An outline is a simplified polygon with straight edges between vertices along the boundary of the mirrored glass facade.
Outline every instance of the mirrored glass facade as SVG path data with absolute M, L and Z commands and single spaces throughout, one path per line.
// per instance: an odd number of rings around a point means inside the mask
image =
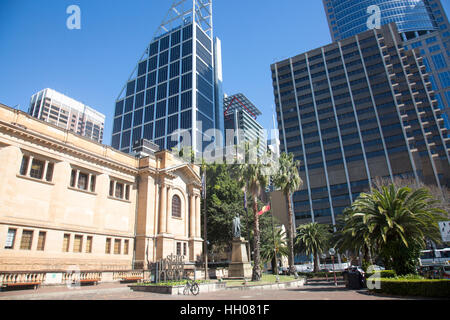
M 301 162 L 299 173 L 304 182 L 303 189 L 295 193 L 293 199 L 296 220 L 298 224 L 310 222 L 335 223 L 336 217 L 358 197 L 361 192 L 368 191 L 377 176 L 392 180 L 398 177 L 410 178 L 423 181 L 427 184 L 449 187 L 450 183 L 449 150 L 450 144 L 441 114 L 423 59 L 414 51 L 404 49 L 395 24 L 388 24 L 377 30 L 371 30 L 357 35 L 276 63 L 271 66 L 280 141 L 280 152 L 294 153 L 295 159 Z
M 418 49 L 424 58 L 424 62 L 429 73 L 440 109 L 443 110 L 443 116 L 446 128 L 450 129 L 450 85 L 446 80 L 450 70 L 450 25 L 445 11 L 440 0 L 331 0 L 323 0 L 325 10 L 331 34 L 333 41 L 341 40 L 368 30 L 367 22 L 372 14 L 368 10 L 368 6 L 377 5 L 381 11 L 381 25 L 395 22 L 406 49 Z
M 133 142 L 143 139 L 151 140 L 162 149 L 170 150 L 178 145 L 184 135 L 180 130 L 191 136 L 191 146 L 198 152 L 202 151 L 211 141 L 211 137 L 206 135 L 208 130 L 218 127 L 215 120 L 216 113 L 224 108 L 219 108 L 215 102 L 214 55 L 213 39 L 195 22 L 190 21 L 182 26 L 174 29 L 153 40 L 148 47 L 143 59 L 139 61 L 135 74 L 127 83 L 121 98 L 116 101 L 114 124 L 112 139 L 112 147 L 127 153 L 132 152 Z
M 431 13 L 431 9 L 427 1 L 423 0 L 324 0 L 325 9 L 327 13 L 333 40 L 340 40 L 368 30 L 367 23 L 374 11 L 367 11 L 370 6 L 377 5 L 381 11 L 381 23 L 382 25 L 394 22 L 398 25 L 399 32 L 432 31 L 437 29 L 435 19 Z

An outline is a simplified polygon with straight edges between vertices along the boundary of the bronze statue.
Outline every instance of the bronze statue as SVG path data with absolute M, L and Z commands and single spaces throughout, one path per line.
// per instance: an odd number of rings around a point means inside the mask
M 240 238 L 241 236 L 241 225 L 240 218 L 239 214 L 236 214 L 235 218 L 233 220 L 233 237 L 236 238 Z

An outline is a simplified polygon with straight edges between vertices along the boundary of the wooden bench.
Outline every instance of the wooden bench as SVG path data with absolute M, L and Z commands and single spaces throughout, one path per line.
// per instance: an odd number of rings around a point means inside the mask
M 11 282 L 10 283 L 6 282 L 7 283 L 2 283 L 1 288 L 10 288 L 25 287 L 29 287 L 33 286 L 34 290 L 35 290 L 40 286 L 41 282 L 19 282 L 15 283 Z
M 93 279 L 87 279 L 75 280 L 74 279 L 73 284 L 91 284 L 98 285 L 98 282 L 102 279 L 95 278 Z
M 125 283 L 138 282 L 144 279 L 142 278 L 144 277 L 135 276 L 137 277 L 124 277 L 121 279 L 121 283 Z

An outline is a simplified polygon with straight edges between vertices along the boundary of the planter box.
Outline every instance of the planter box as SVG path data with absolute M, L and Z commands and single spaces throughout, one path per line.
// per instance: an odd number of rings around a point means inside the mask
M 293 281 L 281 283 L 268 284 L 258 285 L 254 285 L 240 286 L 226 287 L 227 290 L 237 289 L 242 290 L 276 290 L 280 289 L 293 288 L 302 287 L 304 284 L 306 280 L 302 277 L 301 279 Z
M 302 278 L 297 280 L 288 282 L 260 285 L 236 286 L 231 287 L 227 287 L 226 282 L 222 283 L 199 284 L 200 289 L 200 293 L 204 293 L 213 292 L 221 290 L 230 290 L 234 289 L 243 290 L 274 290 L 290 288 L 295 288 L 302 287 L 306 279 Z M 161 294 L 176 295 L 183 295 L 184 285 L 180 286 L 156 286 L 134 285 L 130 285 L 128 286 L 131 290 L 139 292 L 149 292 Z
M 143 292 L 149 292 L 161 294 L 176 295 L 183 295 L 184 285 L 180 286 L 162 286 L 140 285 L 130 285 L 128 286 L 132 291 Z M 211 284 L 199 284 L 200 292 L 201 293 L 214 292 L 220 290 L 224 290 L 226 287 L 226 283 L 213 283 Z

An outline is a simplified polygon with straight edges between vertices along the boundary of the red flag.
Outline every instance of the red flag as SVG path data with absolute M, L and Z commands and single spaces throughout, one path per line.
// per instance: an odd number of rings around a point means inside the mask
M 269 204 L 265 206 L 264 206 L 261 211 L 258 212 L 258 215 L 261 215 L 265 213 L 266 212 L 270 211 L 271 207 L 270 209 L 270 204 Z

